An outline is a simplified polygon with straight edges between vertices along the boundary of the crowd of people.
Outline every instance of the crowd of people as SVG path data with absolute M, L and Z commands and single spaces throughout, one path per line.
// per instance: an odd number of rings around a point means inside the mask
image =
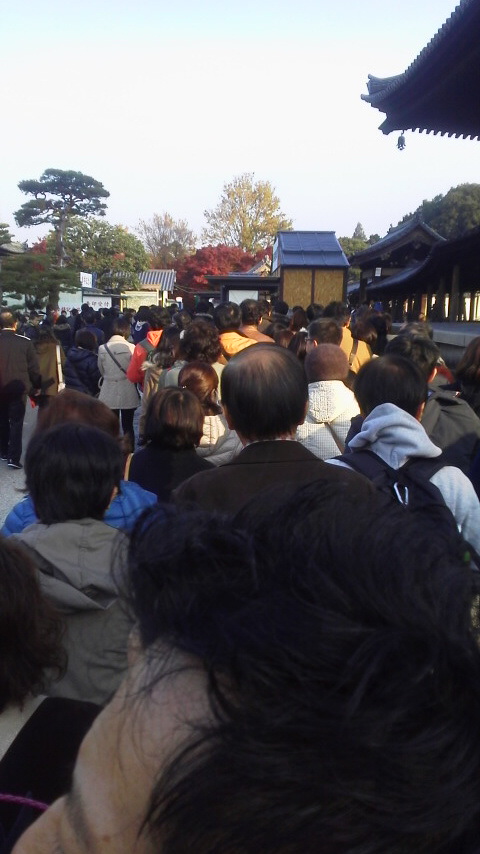
M 394 336 L 387 313 L 365 306 L 353 313 L 342 303 L 302 306 L 247 299 L 242 304 L 198 302 L 195 312 L 143 307 L 135 315 L 111 310 L 98 317 L 89 309 L 27 325 L 19 335 L 15 316 L 0 312 L 0 452 L 8 466 L 25 468 L 25 495 L 7 514 L 0 538 L 0 854 L 77 854 L 91 852 L 270 854 L 477 854 L 480 831 L 480 745 L 476 713 L 480 710 L 480 506 L 480 338 L 473 340 L 452 372 L 445 366 L 427 323 L 406 324 Z M 40 404 L 35 429 L 22 457 L 22 422 L 28 396 Z

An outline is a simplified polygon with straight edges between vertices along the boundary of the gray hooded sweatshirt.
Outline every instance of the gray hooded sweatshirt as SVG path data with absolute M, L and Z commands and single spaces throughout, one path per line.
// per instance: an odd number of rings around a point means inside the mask
M 432 458 L 439 456 L 442 452 L 430 439 L 419 421 L 408 413 L 391 403 L 384 403 L 374 408 L 363 422 L 360 432 L 350 441 L 349 446 L 352 450 L 366 448 L 375 453 L 390 466 L 396 470 L 410 459 L 415 457 Z M 459 530 L 476 551 L 480 553 L 480 503 L 471 482 L 461 470 L 454 466 L 444 466 L 429 479 L 440 491 L 455 519 Z M 341 461 L 332 459 L 327 461 L 330 464 L 349 466 Z
M 24 547 L 37 566 L 43 592 L 62 614 L 66 627 L 65 644 L 68 655 L 68 666 L 64 677 L 50 686 L 49 695 L 74 698 L 104 704 L 118 687 L 127 667 L 127 641 L 132 624 L 119 600 L 116 583 L 111 571 L 114 564 L 120 566 L 126 554 L 128 540 L 125 534 L 100 521 L 88 518 L 49 525 L 39 523 L 31 525 L 22 532 L 10 537 Z

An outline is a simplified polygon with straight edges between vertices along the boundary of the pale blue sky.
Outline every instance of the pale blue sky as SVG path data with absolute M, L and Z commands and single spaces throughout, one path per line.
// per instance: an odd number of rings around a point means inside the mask
M 479 142 L 408 133 L 405 152 L 396 150 L 397 133 L 385 136 L 377 129 L 383 116 L 360 100 L 369 73 L 386 77 L 402 72 L 453 11 L 456 0 L 316 0 L 250 0 L 232 5 L 216 0 L 171 2 L 94 0 L 27 0 L 1 9 L 0 57 L 3 131 L 1 137 L 0 221 L 8 222 L 16 238 L 32 240 L 47 229 L 17 229 L 12 214 L 27 198 L 16 188 L 20 179 L 38 178 L 46 167 L 83 171 L 101 181 L 110 192 L 106 219 L 134 231 L 139 221 L 165 211 L 187 220 L 198 235 L 204 223 L 203 211 L 216 205 L 224 182 L 247 170 L 274 183 L 285 214 L 293 219 L 295 228 L 336 230 L 337 235 L 351 235 L 359 220 L 367 233 L 381 234 L 421 202 L 462 182 L 479 182 Z

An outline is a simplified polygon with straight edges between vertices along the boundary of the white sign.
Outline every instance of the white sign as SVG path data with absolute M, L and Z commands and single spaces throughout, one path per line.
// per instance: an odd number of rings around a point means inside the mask
M 93 284 L 93 278 L 92 274 L 83 272 L 80 272 L 79 276 L 80 278 L 81 286 L 85 288 L 86 287 L 92 288 Z
M 374 274 L 376 278 L 379 277 L 381 277 L 382 273 L 382 268 L 378 267 L 376 268 L 375 269 L 375 274 Z

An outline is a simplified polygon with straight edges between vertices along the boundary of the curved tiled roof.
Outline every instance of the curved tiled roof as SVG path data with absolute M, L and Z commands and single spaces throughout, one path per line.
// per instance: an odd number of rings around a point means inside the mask
M 386 134 L 394 130 L 404 130 L 408 129 L 475 138 L 480 137 L 480 112 L 478 108 L 478 81 L 480 77 L 480 3 L 476 0 L 462 0 L 449 18 L 410 65 L 404 73 L 384 79 L 369 75 L 368 88 L 369 94 L 360 96 L 375 108 L 385 113 L 387 117 L 379 128 Z

